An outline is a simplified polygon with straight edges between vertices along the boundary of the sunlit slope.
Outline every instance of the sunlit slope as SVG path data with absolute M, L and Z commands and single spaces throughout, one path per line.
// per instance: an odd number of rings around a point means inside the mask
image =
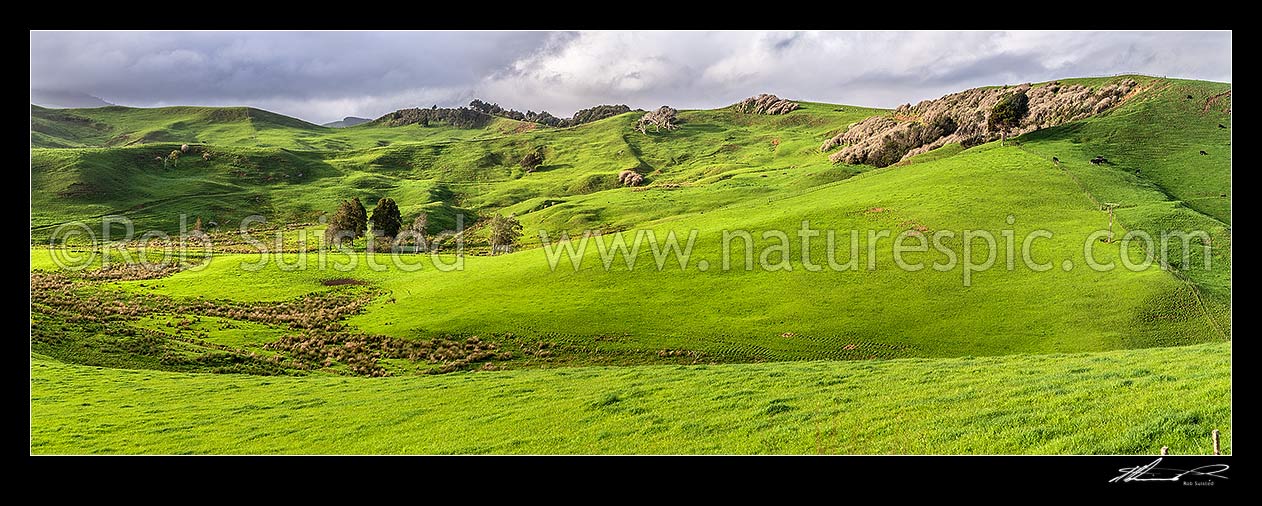
M 648 228 L 660 239 L 673 231 L 682 242 L 695 229 L 695 251 L 683 270 L 672 255 L 658 271 L 648 243 L 630 271 L 622 257 L 612 257 L 607 272 L 593 240 L 577 273 L 564 255 L 552 271 L 543 247 L 497 257 L 468 257 L 463 272 L 440 272 L 431 266 L 417 272 L 373 271 L 361 260 L 352 273 L 385 286 L 393 295 L 350 321 L 368 331 L 407 337 L 451 333 L 507 333 L 542 336 L 609 349 L 691 349 L 735 359 L 826 358 L 986 355 L 1028 352 L 1064 352 L 1184 344 L 1219 339 L 1188 286 L 1155 266 L 1134 273 L 1119 262 L 1119 243 L 1086 242 L 1089 234 L 1106 226 L 1108 218 L 1096 209 L 1066 173 L 1047 161 L 1017 148 L 990 144 L 938 161 L 879 170 L 779 199 L 763 200 L 652 222 Z M 207 295 L 229 298 L 288 297 L 320 289 L 318 281 L 334 273 L 315 270 L 313 254 L 311 270 L 283 274 L 288 283 L 277 285 L 276 263 L 259 272 L 242 271 L 239 258 L 223 258 L 201 272 L 185 272 L 152 284 L 159 293 L 195 297 L 208 286 L 232 286 L 232 290 Z M 970 286 L 964 286 L 962 264 L 942 273 L 929 265 L 947 263 L 950 256 L 937 250 L 902 254 L 906 263 L 923 263 L 922 270 L 906 271 L 893 261 L 892 237 L 921 226 L 926 232 L 954 231 L 942 244 L 961 258 L 963 230 L 989 230 L 997 240 L 995 268 L 970 274 Z M 791 270 L 766 271 L 760 265 L 765 250 L 781 241 L 762 237 L 767 231 L 783 231 L 789 240 Z M 730 244 L 730 270 L 723 271 L 723 230 L 751 232 L 754 270 L 745 270 L 743 240 Z M 834 272 L 827 264 L 826 230 L 834 230 L 837 263 L 851 260 L 850 230 L 858 231 L 857 269 Z M 811 262 L 823 269 L 814 273 L 805 267 L 798 232 L 804 220 L 822 234 L 812 240 Z M 1019 257 L 1025 236 L 1038 229 L 1054 235 L 1031 242 L 1031 261 L 1052 267 L 1036 273 Z M 648 207 L 664 190 L 638 191 L 626 189 L 613 193 Z M 1099 273 L 1085 265 L 1084 244 L 1088 244 L 1096 261 L 1115 264 L 1113 270 Z M 1013 270 L 1008 270 L 1003 231 L 1012 228 L 1016 256 Z M 973 241 L 973 264 L 985 264 L 985 240 Z M 868 256 L 868 233 L 888 232 L 873 243 L 874 256 Z M 733 185 L 759 176 L 750 173 L 724 181 Z M 780 264 L 781 254 L 773 251 L 765 255 L 769 264 Z M 1132 261 L 1142 260 L 1142 249 L 1131 248 Z M 704 259 L 711 269 L 701 273 L 697 266 Z M 1062 270 L 1065 259 L 1074 263 L 1070 271 Z
M 1127 230 L 1143 231 L 1153 237 L 1153 251 L 1160 254 L 1162 233 L 1204 234 L 1209 240 L 1192 238 L 1185 258 L 1182 238 L 1170 234 L 1165 258 L 1176 274 L 1197 285 L 1202 299 L 1215 315 L 1215 324 L 1224 333 L 1230 333 L 1231 233 L 1231 84 L 1167 79 L 1149 79 L 1148 90 L 1112 112 L 1075 123 L 1028 134 L 1020 138 L 1021 148 L 1050 160 L 1054 156 L 1065 170 L 1074 175 L 1075 182 L 1100 205 L 1115 204 L 1118 221 Z M 1097 165 L 1088 160 L 1101 155 L 1109 162 Z M 1209 266 L 1206 270 L 1205 242 L 1210 246 Z

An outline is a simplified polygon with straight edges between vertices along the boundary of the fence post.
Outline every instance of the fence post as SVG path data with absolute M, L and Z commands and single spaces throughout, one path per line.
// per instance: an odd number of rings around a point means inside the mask
M 1220 455 L 1219 434 L 1219 430 L 1215 428 L 1212 432 L 1213 450 L 1213 455 Z
M 1168 451 L 1169 451 L 1168 446 L 1162 446 L 1160 450 L 1160 455 L 1165 456 L 1169 454 Z

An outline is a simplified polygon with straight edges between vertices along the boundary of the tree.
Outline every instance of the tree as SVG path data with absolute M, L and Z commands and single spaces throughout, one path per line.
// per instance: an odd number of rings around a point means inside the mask
M 359 198 L 355 196 L 349 203 L 350 207 L 349 211 L 350 227 L 346 229 L 351 231 L 353 238 L 363 237 L 367 231 L 368 215 L 366 210 Z
M 625 113 L 632 111 L 627 105 L 621 104 L 617 105 L 600 105 L 587 109 L 582 109 L 578 111 L 568 120 L 563 120 L 560 126 L 574 126 L 591 122 Z
M 374 209 L 371 216 L 372 228 L 374 235 L 388 237 L 396 237 L 402 225 L 402 218 L 398 207 L 394 200 L 390 198 L 381 198 Z
M 490 218 L 489 229 L 490 227 L 490 241 L 492 248 L 492 254 L 499 252 L 506 252 L 510 251 L 512 246 L 516 244 L 522 235 L 522 225 L 514 216 L 510 215 L 506 217 L 497 213 Z
M 1005 144 L 1008 130 L 1018 127 L 1022 119 L 1029 114 L 1028 97 L 1023 90 L 1005 96 L 998 101 L 992 109 L 988 121 L 988 128 L 992 131 L 999 131 L 1001 135 L 1001 146 Z
M 340 202 L 337 210 L 328 221 L 325 233 L 325 242 L 336 246 L 340 246 L 343 240 L 355 237 L 354 231 L 355 227 L 353 217 L 354 212 L 353 205 L 348 201 L 344 200 Z
M 520 166 L 527 172 L 534 172 L 544 161 L 543 148 L 540 147 L 525 155 L 520 162 Z
M 661 129 L 673 130 L 679 127 L 675 124 L 677 111 L 669 106 L 662 106 L 654 111 L 647 113 L 637 122 L 636 129 L 646 134 L 648 126 L 653 126 L 656 132 Z
M 428 217 L 427 213 L 421 213 L 414 218 L 410 228 L 411 235 L 415 240 L 418 251 L 426 251 L 428 248 L 427 234 L 428 222 Z

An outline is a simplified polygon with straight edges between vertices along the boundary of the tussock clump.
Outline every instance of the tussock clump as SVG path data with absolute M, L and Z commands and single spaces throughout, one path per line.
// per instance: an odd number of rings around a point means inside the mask
M 364 285 L 369 284 L 362 280 L 351 278 L 335 278 L 331 279 L 327 279 L 320 282 L 324 286 L 332 286 L 355 285 Z
M 734 106 L 737 111 L 748 114 L 754 114 L 777 115 L 786 114 L 799 108 L 799 104 L 789 100 L 783 99 L 771 94 L 759 94 L 759 95 L 745 99 Z
M 165 277 L 176 273 L 183 269 L 179 266 L 171 264 L 140 264 L 136 263 L 126 264 L 113 264 L 97 269 L 85 271 L 81 274 L 84 279 L 95 281 L 124 281 L 153 279 Z
M 325 332 L 317 330 L 293 335 L 287 335 L 276 341 L 266 344 L 264 348 L 285 353 L 307 368 L 316 369 L 342 363 L 355 375 L 380 377 L 390 373 L 378 362 L 382 359 L 406 359 L 414 362 L 422 361 L 439 366 L 429 372 L 444 373 L 464 369 L 472 365 L 503 357 L 511 358 L 511 354 L 501 353 L 496 343 L 482 341 L 477 335 L 462 340 L 450 337 L 441 337 L 426 341 L 360 333 L 340 332 Z
M 1057 82 L 1039 86 L 1021 85 L 1014 88 L 976 88 L 911 105 L 905 104 L 897 108 L 891 115 L 868 118 L 853 125 L 846 131 L 825 141 L 820 151 L 828 151 L 838 146 L 846 146 L 829 157 L 834 163 L 867 164 L 883 167 L 951 143 L 958 143 L 967 147 L 998 139 L 1001 133 L 987 129 L 987 120 L 994 105 L 1005 96 L 1014 92 L 1025 92 L 1029 100 L 1029 113 L 1008 135 L 1013 136 L 1074 121 L 1109 110 L 1119 104 L 1139 88 L 1139 83 L 1132 79 L 1122 81 L 1095 89 L 1081 85 L 1067 85 Z
M 389 375 L 380 359 L 403 359 L 428 362 L 437 366 L 431 373 L 466 369 L 494 359 L 509 360 L 512 354 L 476 337 L 459 338 L 442 337 L 424 341 L 361 333 L 347 326 L 342 320 L 359 312 L 381 292 L 370 288 L 312 294 L 282 302 L 246 303 L 216 300 L 180 300 L 154 294 L 98 289 L 94 283 L 103 280 L 136 279 L 143 271 L 126 268 L 110 268 L 82 274 L 31 271 L 32 314 L 57 323 L 33 330 L 32 342 L 37 348 L 73 361 L 79 360 L 62 355 L 62 351 L 73 352 L 86 329 L 89 336 L 113 336 L 103 352 L 156 357 L 164 369 L 267 374 L 312 370 L 343 363 L 350 374 L 369 376 Z M 205 333 L 191 328 L 203 316 L 227 319 L 229 328 L 238 320 L 286 328 L 294 333 L 264 345 L 264 349 L 282 353 L 263 359 L 249 351 L 207 341 Z M 181 341 L 224 352 L 187 357 L 181 354 L 167 354 L 166 340 Z M 127 327 L 140 317 L 168 314 L 182 315 L 160 331 Z M 328 283 L 335 286 L 357 284 L 347 277 Z M 81 332 L 67 333 L 67 324 Z M 143 339 L 129 339 L 141 331 Z

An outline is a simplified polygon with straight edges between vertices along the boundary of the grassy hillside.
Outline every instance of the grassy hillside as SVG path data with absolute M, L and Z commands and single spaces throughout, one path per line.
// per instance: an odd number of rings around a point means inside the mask
M 672 231 L 684 241 L 696 229 L 694 254 L 682 270 L 673 256 L 658 270 L 647 244 L 635 270 L 611 255 L 608 272 L 593 241 L 577 273 L 567 257 L 552 271 L 543 248 L 494 257 L 467 257 L 463 272 L 372 270 L 364 260 L 345 275 L 372 281 L 392 294 L 349 322 L 367 331 L 400 337 L 423 337 L 444 333 L 503 334 L 552 339 L 570 346 L 646 352 L 668 349 L 695 350 L 725 361 L 884 356 L 946 356 L 1099 350 L 1181 344 L 1221 339 L 1197 304 L 1192 288 L 1154 267 L 1136 273 L 1122 268 L 1097 273 L 1081 264 L 1086 235 L 1106 225 L 1106 220 L 1055 165 L 1014 147 L 1000 148 L 992 143 L 943 160 L 881 170 L 774 199 L 753 199 L 704 212 L 684 213 L 640 225 L 663 238 Z M 999 239 L 1011 213 L 1016 238 L 1041 228 L 1056 235 L 1036 242 L 1031 254 L 1039 262 L 1053 262 L 1056 268 L 1037 273 L 1018 259 L 1010 272 L 1003 251 L 997 251 L 997 269 L 976 274 L 965 287 L 961 266 L 942 273 L 927 266 L 950 259 L 936 250 L 905 255 L 908 262 L 924 262 L 924 269 L 911 273 L 895 266 L 888 238 L 876 240 L 875 270 L 868 270 L 868 230 L 887 231 L 891 237 L 916 226 L 954 231 L 958 236 L 943 243 L 962 256 L 961 230 L 990 230 Z M 203 270 L 145 282 L 144 291 L 182 297 L 205 296 L 237 300 L 280 300 L 320 289 L 319 280 L 332 274 L 314 268 L 317 257 L 310 254 L 306 271 L 281 273 L 275 261 L 256 273 L 240 270 L 241 257 L 222 257 Z M 806 219 L 818 230 L 839 230 L 837 262 L 851 259 L 850 229 L 859 231 L 856 270 L 809 272 L 802 262 L 801 241 L 794 235 Z M 601 193 L 602 204 L 632 208 L 668 208 L 674 200 L 696 202 L 667 189 L 640 191 L 625 189 Z M 761 232 L 780 229 L 792 237 L 790 271 L 765 272 L 757 265 L 759 252 L 778 241 L 761 239 Z M 722 272 L 723 231 L 738 228 L 753 231 L 755 269 L 745 271 L 742 241 L 729 248 L 734 269 Z M 697 193 L 761 181 L 753 172 L 699 189 Z M 1100 243 L 1092 248 L 1100 262 L 1118 262 L 1119 246 Z M 812 262 L 827 266 L 823 234 L 812 243 Z M 528 230 L 546 222 L 547 211 L 522 215 Z M 1067 258 L 1079 265 L 1067 273 L 1058 267 Z M 703 273 L 697 267 L 702 260 L 715 268 Z M 634 243 L 634 231 L 624 241 Z
M 1164 445 L 1174 454 L 1209 454 L 1211 430 L 1221 429 L 1224 453 L 1231 454 L 1230 366 L 1228 344 L 1087 354 L 960 359 L 555 369 L 378 379 L 324 377 L 284 378 L 129 371 L 69 365 L 32 356 L 32 453 L 652 453 L 1005 454 L 1155 454 Z
M 1125 229 L 1146 231 L 1154 236 L 1154 251 L 1160 251 L 1162 231 L 1203 231 L 1210 237 L 1211 267 L 1205 270 L 1203 240 L 1193 240 L 1186 262 L 1180 239 L 1170 240 L 1168 257 L 1174 273 L 1194 284 L 1215 316 L 1215 324 L 1224 332 L 1230 332 L 1231 232 L 1231 85 L 1226 83 L 1144 78 L 1148 90 L 1113 112 L 1074 123 L 1021 136 L 1021 148 L 1046 158 L 1058 157 L 1062 169 L 1073 175 L 1074 183 L 1092 198 L 1094 204 L 1117 203 L 1116 216 Z M 1088 162 L 1094 156 L 1104 156 L 1110 162 L 1096 166 Z
M 570 128 L 550 128 L 498 118 L 483 128 L 388 126 L 381 121 L 336 130 L 249 108 L 32 109 L 32 452 L 47 453 L 1150 453 L 1207 453 L 1209 430 L 1221 429 L 1230 449 L 1231 229 L 1230 84 L 1124 76 L 1067 80 L 1095 86 L 1136 77 L 1142 89 L 1113 110 L 1087 119 L 968 149 L 954 143 L 888 167 L 832 165 L 819 145 L 880 109 L 805 102 L 786 116 L 747 115 L 728 109 L 680 111 L 678 130 L 637 132 L 633 112 Z M 46 242 L 60 224 L 116 214 L 132 218 L 140 230 L 179 231 L 181 219 L 220 223 L 216 253 L 158 273 L 133 267 L 61 272 Z M 323 216 L 350 197 L 397 199 L 405 221 L 427 212 L 430 234 L 454 228 L 460 215 L 469 231 L 461 270 L 438 269 L 458 260 L 452 253 L 402 256 L 409 269 L 363 251 L 321 257 L 298 246 L 300 236 L 315 242 Z M 244 267 L 260 258 L 226 233 L 251 214 L 267 217 L 287 249 L 259 269 Z M 488 257 L 484 217 L 513 213 L 526 231 L 516 252 Z M 1174 245 L 1168 263 L 1124 268 L 1159 253 L 1162 232 L 1205 230 L 1211 267 L 1203 268 L 1202 239 Z M 1116 204 L 1116 236 L 1143 230 L 1158 242 L 1144 248 L 1087 239 L 1110 224 L 1104 204 Z M 899 234 L 927 238 L 951 232 L 925 251 L 892 252 Z M 996 239 L 992 268 L 966 272 L 962 261 L 985 264 L 987 242 L 962 238 L 980 230 Z M 617 175 L 628 169 L 645 177 L 644 186 L 622 187 Z M 529 172 L 519 162 L 532 151 L 544 153 L 543 165 Z M 160 159 L 185 142 L 192 147 L 177 163 Z M 1116 267 L 1103 272 L 1087 268 L 1085 254 Z M 806 221 L 817 234 L 806 248 L 799 232 Z M 1036 231 L 1028 262 L 1022 259 L 1023 240 Z
M 729 109 L 682 112 L 679 131 L 643 134 L 632 130 L 633 113 L 573 128 L 533 130 L 479 140 L 419 142 L 356 150 L 328 151 L 211 147 L 211 161 L 193 158 L 177 167 L 121 168 L 145 164 L 146 148 L 35 150 L 35 233 L 48 232 L 59 219 L 123 210 L 143 226 L 173 228 L 177 211 L 226 222 L 256 211 L 283 220 L 309 221 L 342 198 L 392 196 L 402 203 L 405 219 L 422 210 L 438 215 L 446 228 L 455 214 L 515 213 L 526 227 L 525 246 L 540 245 L 540 233 L 605 231 L 604 239 L 590 241 L 577 273 L 565 255 L 553 271 L 542 247 L 494 258 L 469 257 L 462 272 L 372 272 L 363 261 L 347 275 L 372 282 L 391 294 L 348 322 L 360 330 L 407 339 L 449 334 L 520 337 L 557 343 L 577 354 L 596 348 L 615 357 L 578 357 L 578 363 L 640 362 L 663 350 L 682 350 L 720 361 L 970 355 L 1101 350 L 1187 344 L 1228 338 L 1230 261 L 1175 276 L 1158 268 L 1095 272 L 1084 265 L 1083 243 L 1109 221 L 1097 204 L 1119 191 L 1144 196 L 1146 180 L 1123 171 L 1126 153 L 1114 155 L 1115 165 L 1094 167 L 1075 133 L 1107 128 L 1132 140 L 1134 156 L 1161 152 L 1144 147 L 1145 111 L 1179 108 L 1152 79 L 1149 90 L 1107 115 L 1019 138 L 1019 146 L 948 147 L 918 157 L 907 165 L 879 169 L 831 166 L 818 150 L 819 141 L 878 110 L 810 103 L 785 116 L 744 115 Z M 240 258 L 221 257 L 206 269 L 143 283 L 145 293 L 251 301 L 281 300 L 320 290 L 330 273 L 316 270 L 281 273 L 275 263 L 256 273 L 239 270 Z M 1010 227 L 1018 241 L 1037 229 L 1055 235 L 1033 243 L 1032 258 L 1053 268 L 1037 272 L 999 248 L 995 269 L 974 274 L 966 287 L 960 265 L 941 273 L 926 266 L 950 260 L 936 248 L 906 257 L 927 267 L 911 273 L 895 266 L 891 238 L 909 230 L 954 232 L 942 244 L 961 258 L 963 230 L 988 230 L 998 239 Z M 619 230 L 629 246 L 638 233 L 697 235 L 692 257 L 681 269 L 673 256 L 658 270 L 647 244 L 633 272 L 621 257 L 603 256 L 596 242 L 608 245 Z M 835 231 L 838 262 L 857 257 L 855 269 L 810 272 L 804 262 L 798 231 L 804 219 L 822 233 L 811 244 L 812 263 L 826 265 L 827 230 Z M 766 272 L 756 266 L 764 249 L 779 242 L 760 234 L 780 230 L 789 238 L 787 270 Z M 743 240 L 723 246 L 723 232 L 740 229 L 752 232 L 754 271 L 745 271 Z M 618 171 L 633 168 L 648 176 L 646 188 L 619 188 L 614 178 Z M 522 154 L 543 147 L 547 161 L 538 171 L 528 174 L 514 163 Z M 1178 220 L 1135 223 L 1124 205 L 1118 234 L 1142 224 L 1156 231 L 1185 223 Z M 1090 249 L 1102 263 L 1119 259 L 1119 244 L 1097 243 Z M 1205 158 L 1197 170 L 1213 175 L 1230 171 L 1229 160 Z M 1204 117 L 1166 112 L 1166 132 Z M 1175 209 L 1162 193 L 1151 194 L 1153 208 Z M 720 270 L 725 251 L 734 256 L 735 270 Z M 95 193 L 62 197 L 73 188 L 96 189 Z M 850 248 L 850 230 L 858 230 L 857 248 Z M 889 234 L 870 242 L 868 230 Z M 1131 259 L 1143 258 L 1143 248 L 1132 248 Z M 1214 83 L 1185 84 L 1211 90 Z
M 272 147 L 262 143 L 197 145 L 175 165 L 156 160 L 180 145 L 159 143 L 116 148 L 32 149 L 33 207 L 32 226 L 35 239 L 45 239 L 60 222 L 116 213 L 133 219 L 140 228 L 176 232 L 181 213 L 227 224 L 257 213 L 277 221 L 314 221 L 319 214 L 333 210 L 341 199 L 357 196 L 370 204 L 385 195 L 399 201 L 406 218 L 423 210 L 448 217 L 437 225 L 455 227 L 450 217 L 457 209 L 467 213 L 469 224 L 480 214 L 506 208 L 510 212 L 548 205 L 551 213 L 564 213 L 558 229 L 628 227 L 643 220 L 641 212 L 657 218 L 695 209 L 706 209 L 783 189 L 798 189 L 848 177 L 860 169 L 839 170 L 828 166 L 813 149 L 821 138 L 878 110 L 805 103 L 803 109 L 784 117 L 746 117 L 727 110 L 682 112 L 683 128 L 677 132 L 647 135 L 633 131 L 634 112 L 568 129 L 542 129 L 498 117 L 486 130 L 359 125 L 330 132 L 382 132 L 411 137 L 409 141 L 356 149 L 312 151 Z M 600 209 L 603 203 L 589 196 L 617 188 L 616 174 L 623 169 L 638 169 L 653 183 L 677 186 L 704 185 L 756 170 L 770 176 L 757 185 L 711 192 L 702 200 L 651 209 Z M 527 174 L 517 162 L 536 147 L 546 152 L 545 165 Z M 477 139 L 415 135 L 431 131 L 483 136 Z M 202 150 L 210 151 L 210 160 L 201 159 Z

